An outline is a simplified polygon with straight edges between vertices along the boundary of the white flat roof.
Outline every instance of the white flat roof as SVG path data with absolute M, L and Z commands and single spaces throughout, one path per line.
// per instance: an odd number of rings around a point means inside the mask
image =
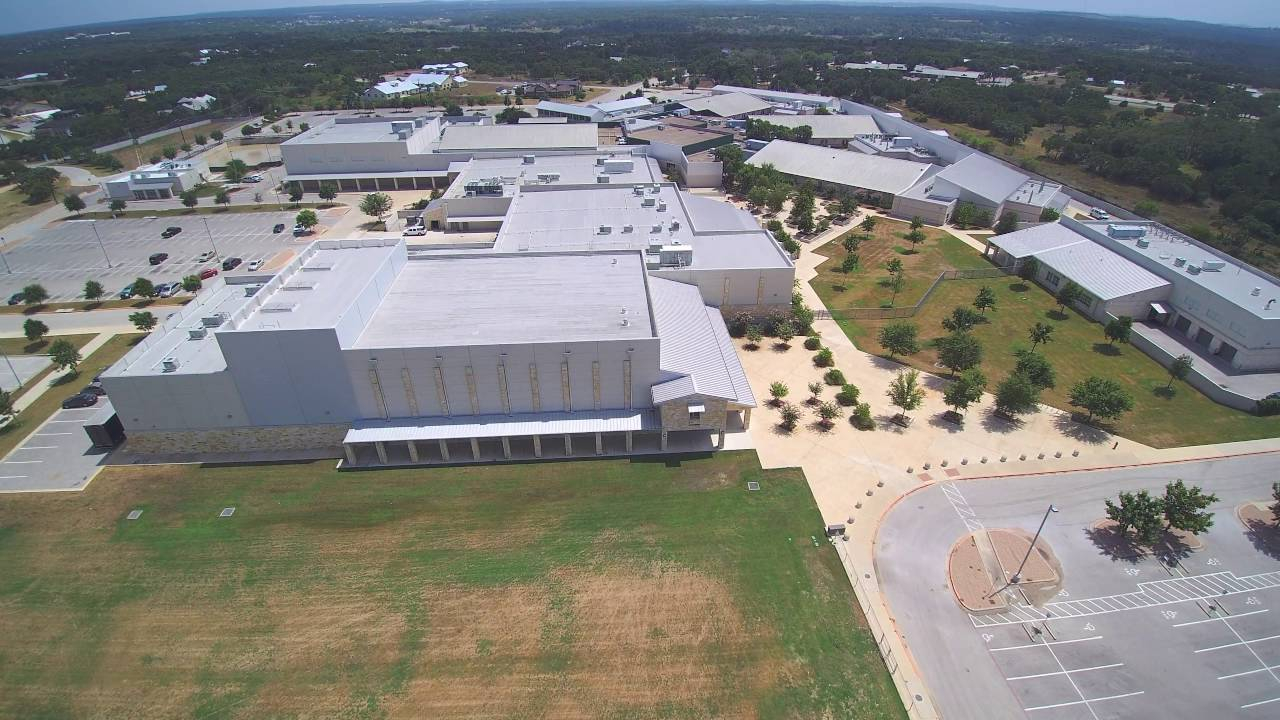
M 884 157 L 781 140 L 775 140 L 749 158 L 748 163 L 754 166 L 770 164 L 784 174 L 892 194 L 903 194 L 930 171 L 931 164 Z
M 749 94 L 737 92 L 731 92 L 681 101 L 680 105 L 696 113 L 710 113 L 722 117 L 735 117 L 740 115 L 761 112 L 772 108 L 772 104 L 768 102 Z
M 505 196 L 511 194 L 515 188 L 525 185 L 551 186 L 560 185 L 588 185 L 596 183 L 599 175 L 607 175 L 612 183 L 629 184 L 663 182 L 664 178 L 655 161 L 645 155 L 633 154 L 629 148 L 619 147 L 616 151 L 553 155 L 537 155 L 532 163 L 526 163 L 522 156 L 479 158 L 472 159 L 451 185 L 445 197 L 452 198 L 462 195 L 468 182 L 495 179 L 502 181 Z M 596 164 L 599 159 L 631 162 L 631 170 L 618 170 L 620 163 L 611 164 L 612 171 L 606 172 L 605 166 Z M 546 182 L 539 180 L 539 175 L 559 175 L 558 179 Z
M 853 115 L 833 114 L 831 115 L 752 115 L 752 119 L 761 120 L 784 127 L 793 128 L 807 125 L 813 130 L 813 139 L 850 139 L 858 136 L 879 135 L 883 133 L 871 115 Z
M 410 259 L 400 271 L 352 347 L 358 348 L 458 346 L 642 338 L 654 336 L 644 264 L 638 252 L 549 254 L 424 256 Z
M 438 147 L 439 151 L 489 151 L 536 149 L 597 149 L 599 141 L 597 125 L 590 123 L 555 124 L 451 125 L 444 128 Z

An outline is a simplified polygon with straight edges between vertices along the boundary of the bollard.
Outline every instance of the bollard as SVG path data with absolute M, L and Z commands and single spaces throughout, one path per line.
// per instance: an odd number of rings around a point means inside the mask
M 968 460 L 966 459 L 968 458 L 962 458 L 961 463 L 963 465 L 967 465 Z
M 944 459 L 940 464 L 940 467 L 944 467 L 944 468 L 948 466 L 948 461 Z
M 862 502 L 860 501 L 855 504 L 855 509 L 861 509 L 862 505 Z
M 882 487 L 884 486 L 884 482 L 881 480 L 879 481 L 877 481 L 877 487 Z
M 913 467 L 909 466 L 907 469 L 907 473 L 910 474 L 914 473 L 913 472 Z
M 923 464 L 923 469 L 927 471 L 931 468 L 931 464 L 927 462 Z
M 1038 459 L 1042 460 L 1045 458 L 1045 454 L 1042 452 L 1038 454 Z
M 985 465 L 988 461 L 988 460 L 987 456 L 982 456 L 980 462 Z
M 1054 457 L 1057 458 L 1061 458 L 1062 454 L 1061 451 L 1057 451 L 1054 453 Z
M 869 497 L 873 495 L 873 490 L 869 489 L 866 491 L 866 495 Z
M 1005 455 L 1001 455 L 1000 458 L 1000 462 L 1006 462 L 1007 458 Z
M 1075 450 L 1073 450 L 1072 455 L 1074 457 L 1078 457 L 1079 455 L 1079 450 L 1077 449 Z
M 1026 454 L 1024 453 L 1022 454 L 1020 454 L 1019 459 L 1021 461 L 1025 461 L 1026 459 Z

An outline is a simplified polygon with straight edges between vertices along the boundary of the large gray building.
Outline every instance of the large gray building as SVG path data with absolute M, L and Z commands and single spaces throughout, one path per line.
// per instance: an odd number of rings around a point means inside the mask
M 352 465 L 586 455 L 667 450 L 671 433 L 718 446 L 726 429 L 747 425 L 754 400 L 718 310 L 705 304 L 696 286 L 648 273 L 643 251 L 621 250 L 410 255 L 403 242 L 375 239 L 316 242 L 276 275 L 217 281 L 102 376 L 134 452 L 238 452 L 247 450 L 332 449 Z

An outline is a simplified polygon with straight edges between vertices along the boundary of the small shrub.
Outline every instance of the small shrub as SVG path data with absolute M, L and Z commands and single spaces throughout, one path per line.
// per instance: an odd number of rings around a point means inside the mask
M 805 339 L 804 344 L 804 349 L 811 351 L 817 351 L 822 347 L 820 339 L 814 336 L 810 336 Z
M 846 384 L 844 374 L 838 369 L 833 368 L 824 373 L 824 381 L 827 385 L 834 386 L 843 386 Z
M 875 423 L 872 417 L 870 407 L 868 403 L 859 403 L 851 413 L 850 417 L 850 421 L 853 426 L 860 430 L 871 430 L 875 428 Z
M 780 426 L 785 430 L 790 431 L 794 429 L 798 423 L 800 416 L 799 408 L 790 403 L 783 403 L 780 410 L 781 419 Z
M 741 338 L 745 336 L 749 327 L 751 326 L 753 319 L 749 313 L 741 312 L 734 315 L 727 324 L 727 328 L 731 336 L 735 338 Z
M 833 354 L 831 350 L 827 348 L 823 348 L 814 355 L 813 362 L 817 367 L 829 367 L 833 365 L 834 361 Z
M 848 407 L 856 405 L 860 392 L 856 386 L 851 384 L 844 384 L 841 389 L 836 395 L 836 400 L 840 405 Z
M 1257 414 L 1263 416 L 1280 415 L 1280 398 L 1267 398 L 1258 402 L 1257 409 Z

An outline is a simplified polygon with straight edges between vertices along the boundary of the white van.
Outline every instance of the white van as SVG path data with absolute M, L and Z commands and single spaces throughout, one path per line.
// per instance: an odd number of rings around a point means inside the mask
M 1108 212 L 1098 207 L 1092 207 L 1089 213 L 1092 217 L 1098 220 L 1107 220 L 1111 218 Z

